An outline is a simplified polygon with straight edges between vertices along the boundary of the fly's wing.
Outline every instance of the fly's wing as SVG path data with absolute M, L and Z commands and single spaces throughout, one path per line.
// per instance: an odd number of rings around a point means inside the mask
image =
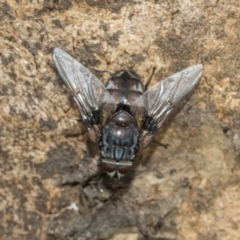
M 98 125 L 100 120 L 101 112 L 103 110 L 109 111 L 114 110 L 116 105 L 112 97 L 100 80 L 81 64 L 64 51 L 58 48 L 55 48 L 53 54 L 53 58 L 58 71 L 61 77 L 64 81 L 68 87 L 72 94 L 77 104 L 81 114 L 83 120 L 88 129 L 90 137 L 94 142 L 97 142 L 100 136 L 100 130 Z
M 150 88 L 139 97 L 133 104 L 137 111 L 142 111 L 144 108 L 145 114 L 145 129 L 142 133 L 139 140 L 141 145 L 144 147 L 148 145 L 152 139 L 157 130 L 160 128 L 164 121 L 169 115 L 177 104 L 182 100 L 183 100 L 185 96 L 189 94 L 197 84 L 201 76 L 202 72 L 202 64 L 198 64 L 187 68 L 171 76 L 156 84 Z

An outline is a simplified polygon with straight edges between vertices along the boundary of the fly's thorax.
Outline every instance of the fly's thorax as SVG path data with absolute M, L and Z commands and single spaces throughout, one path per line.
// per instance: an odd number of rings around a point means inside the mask
M 110 94 L 111 94 L 115 101 L 120 103 L 127 104 L 131 105 L 135 100 L 143 94 L 144 90 L 144 88 L 141 81 L 135 76 L 129 72 L 125 71 L 123 71 L 118 74 L 112 77 L 109 81 L 106 87 Z
M 138 144 L 139 131 L 137 127 L 135 119 L 131 115 L 131 114 L 123 110 L 120 110 L 111 116 L 107 121 L 105 125 L 102 130 L 102 134 L 101 151 L 102 158 L 100 166 L 105 169 L 107 173 L 114 175 L 117 170 L 119 174 L 123 174 L 130 170 L 137 150 Z

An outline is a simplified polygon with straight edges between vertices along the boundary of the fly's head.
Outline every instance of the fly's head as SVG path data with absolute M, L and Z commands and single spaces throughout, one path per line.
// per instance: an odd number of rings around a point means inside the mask
M 119 179 L 124 175 L 132 170 L 132 163 L 134 163 L 130 160 L 121 161 L 117 161 L 114 159 L 110 159 L 104 158 L 102 157 L 100 161 L 99 166 L 112 178 L 117 178 Z

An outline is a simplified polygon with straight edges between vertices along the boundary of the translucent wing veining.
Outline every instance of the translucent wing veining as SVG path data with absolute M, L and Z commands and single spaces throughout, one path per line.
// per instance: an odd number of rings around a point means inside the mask
M 53 54 L 53 58 L 56 66 L 61 77 L 64 81 L 68 87 L 72 94 L 78 106 L 80 113 L 85 124 L 88 130 L 88 134 L 92 141 L 97 142 L 101 136 L 101 132 L 99 124 L 100 119 L 104 115 L 103 112 L 109 114 L 116 109 L 116 105 L 114 100 L 110 94 L 100 80 L 95 76 L 86 68 L 80 63 L 74 59 L 68 54 L 59 48 L 55 48 Z
M 54 61 L 60 75 L 70 90 L 80 110 L 80 112 L 84 121 L 87 120 L 94 110 L 98 110 L 101 109 L 110 111 L 115 108 L 115 104 L 113 98 L 99 79 L 95 76 L 86 68 L 80 63 L 74 59 L 68 54 L 59 48 L 55 48 L 53 55 Z
M 174 108 L 186 95 L 190 93 L 197 84 L 201 76 L 202 72 L 202 64 L 198 64 L 187 68 L 161 81 L 150 88 L 139 97 L 133 104 L 135 109 L 144 110 L 145 112 L 144 114 L 151 117 L 152 121 L 158 130 L 160 128 L 164 121 L 169 115 Z M 149 136 L 147 144 L 151 141 L 152 137 L 156 132 L 152 133 L 145 131 L 141 137 L 140 135 L 140 141 L 144 141 L 145 137 Z

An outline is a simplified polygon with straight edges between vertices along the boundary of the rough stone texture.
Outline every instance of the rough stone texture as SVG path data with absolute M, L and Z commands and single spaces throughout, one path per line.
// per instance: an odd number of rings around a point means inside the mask
M 42 1 L 2 0 L 0 4 L 0 148 L 0 238 L 5 240 L 12 239 L 50 240 L 57 239 L 81 240 L 86 239 L 108 239 L 121 240 L 125 239 L 232 240 L 240 239 L 240 99 L 240 4 L 238 0 L 182 1 L 119 1 L 113 0 L 95 1 L 91 0 L 61 1 L 46 0 Z M 78 121 L 78 110 L 65 86 L 56 71 L 52 58 L 52 49 L 57 46 L 63 48 L 96 74 L 105 83 L 112 72 L 123 69 L 134 70 L 145 81 L 150 76 L 152 69 L 157 67 L 152 84 L 194 63 L 202 63 L 204 67 L 203 74 L 199 85 L 191 97 L 173 117 L 169 119 L 155 139 L 170 145 L 166 150 L 154 143 L 139 152 L 134 173 L 118 182 L 109 179 L 103 174 L 98 178 L 97 160 L 99 155 L 98 146 L 90 142 L 85 135 L 74 138 L 67 138 L 65 133 L 76 133 L 84 130 L 82 123 Z

